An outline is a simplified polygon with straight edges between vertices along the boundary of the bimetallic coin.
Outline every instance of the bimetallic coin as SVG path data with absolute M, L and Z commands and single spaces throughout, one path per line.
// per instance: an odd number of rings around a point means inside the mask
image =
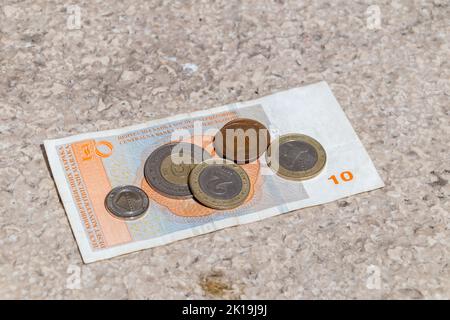
M 182 142 L 174 142 L 163 145 L 154 150 L 147 159 L 144 168 L 144 175 L 147 182 L 155 191 L 167 197 L 178 199 L 183 199 L 193 197 L 188 185 L 188 177 L 190 172 L 194 166 L 210 156 L 202 147 L 193 144 Z
M 313 178 L 321 172 L 325 165 L 326 161 L 326 152 L 320 143 L 314 139 L 308 136 L 300 134 L 288 134 L 280 137 L 272 142 L 267 151 L 266 156 L 267 164 L 280 176 L 286 179 L 299 181 Z
M 162 161 L 160 169 L 162 177 L 172 184 L 181 185 L 188 185 L 188 178 L 189 174 L 192 169 L 196 164 L 174 163 L 171 154 Z
M 233 162 L 223 159 L 210 159 L 196 166 L 191 172 L 189 178 L 189 185 L 193 194 L 195 199 L 204 205 L 211 208 L 223 210 L 232 209 L 242 204 L 248 197 L 250 190 L 250 180 L 245 170 Z
M 257 121 L 252 119 L 239 118 L 230 121 L 223 126 L 216 135 L 214 139 L 214 147 L 216 152 L 219 156 L 241 164 L 252 162 L 259 158 L 266 150 L 270 142 L 270 134 L 268 130 L 264 125 Z
M 147 210 L 149 206 L 149 199 L 146 193 L 141 189 L 135 186 L 129 185 L 125 186 L 120 186 L 113 189 L 109 192 L 105 199 L 105 206 L 108 211 L 114 216 L 123 219 L 131 220 L 136 219 L 143 215 Z

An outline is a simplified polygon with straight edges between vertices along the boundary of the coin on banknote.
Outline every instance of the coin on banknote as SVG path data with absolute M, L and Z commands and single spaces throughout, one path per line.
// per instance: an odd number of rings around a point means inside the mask
M 193 196 L 188 185 L 188 177 L 190 172 L 195 165 L 210 157 L 204 149 L 197 145 L 183 142 L 173 142 L 159 147 L 150 154 L 145 163 L 144 170 L 144 175 L 147 182 L 154 190 L 163 195 L 171 198 L 180 199 L 189 198 Z
M 136 219 L 143 215 L 147 210 L 149 206 L 149 199 L 146 193 L 141 189 L 135 186 L 128 185 L 116 187 L 109 192 L 105 199 L 105 206 L 110 213 L 116 217 L 123 219 Z
M 269 147 L 266 154 L 266 160 L 268 165 L 280 176 L 286 179 L 293 180 L 303 180 L 310 179 L 319 174 L 324 167 L 326 162 L 326 152 L 320 143 L 316 140 L 306 135 L 300 134 L 286 134 L 274 140 Z
M 231 161 L 223 159 L 209 159 L 198 165 L 191 171 L 189 178 L 189 184 L 195 199 L 204 205 L 211 208 L 224 210 L 234 208 L 242 204 L 246 199 L 250 191 L 250 180 L 246 172 L 238 165 Z
M 267 128 L 262 124 L 256 120 L 243 118 L 239 118 L 230 121 L 223 126 L 216 134 L 214 140 L 214 147 L 218 156 L 231 160 L 239 164 L 249 163 L 259 158 L 266 150 L 270 142 L 270 134 Z

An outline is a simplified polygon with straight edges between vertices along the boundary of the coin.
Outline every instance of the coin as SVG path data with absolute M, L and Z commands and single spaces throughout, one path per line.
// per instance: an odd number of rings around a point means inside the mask
M 286 179 L 299 181 L 313 178 L 321 172 L 325 165 L 326 161 L 326 152 L 320 143 L 311 137 L 301 134 L 288 134 L 280 137 L 273 142 L 272 142 L 267 151 L 266 158 L 267 163 L 278 175 Z
M 250 180 L 245 170 L 233 162 L 223 159 L 210 159 L 196 166 L 191 172 L 189 178 L 189 184 L 195 199 L 204 205 L 211 208 L 224 210 L 234 208 L 242 204 L 246 199 L 250 191 Z
M 116 187 L 109 192 L 105 199 L 105 207 L 110 213 L 116 217 L 123 219 L 134 219 L 138 218 L 144 214 L 147 210 L 149 206 L 149 199 L 146 193 L 141 189 L 135 186 L 131 185 L 122 186 Z
M 206 151 L 197 145 L 183 142 L 175 142 L 163 145 L 154 150 L 147 159 L 144 166 L 144 175 L 147 182 L 155 191 L 167 197 L 178 199 L 183 199 L 193 197 L 188 185 L 188 177 L 190 172 L 194 166 L 209 157 Z
M 270 142 L 270 134 L 267 128 L 262 124 L 256 120 L 243 118 L 239 118 L 230 121 L 223 126 L 216 135 L 214 139 L 214 147 L 218 156 L 231 160 L 239 164 L 243 164 L 255 161 L 257 159 L 265 152 Z

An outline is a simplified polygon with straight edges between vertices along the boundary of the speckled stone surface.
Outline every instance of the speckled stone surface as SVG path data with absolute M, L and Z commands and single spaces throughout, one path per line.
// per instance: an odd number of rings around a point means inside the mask
M 150 1 L 138 0 L 118 1 L 2 0 L 0 10 L 0 151 L 0 298 L 115 298 L 307 298 L 450 298 L 450 206 L 449 201 L 450 155 L 449 101 L 450 91 L 450 9 L 448 1 L 332 1 L 331 5 L 323 1 Z M 250 99 L 321 80 L 328 82 L 368 151 L 386 184 L 385 188 L 332 203 L 303 210 L 89 265 L 83 264 L 40 146 L 44 139 L 125 126 L 180 113 Z

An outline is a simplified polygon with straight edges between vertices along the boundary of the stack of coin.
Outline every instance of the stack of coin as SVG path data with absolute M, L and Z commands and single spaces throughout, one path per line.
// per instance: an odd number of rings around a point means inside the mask
M 214 139 L 214 147 L 218 156 L 228 159 L 236 163 L 241 164 L 252 162 L 259 158 L 266 150 L 270 142 L 270 134 L 268 130 L 264 125 L 257 121 L 252 119 L 238 118 L 227 123 L 219 130 Z
M 192 194 L 188 185 L 188 178 L 191 171 L 196 165 L 209 157 L 208 153 L 202 148 L 194 144 L 173 142 L 168 144 L 163 145 L 153 151 L 147 159 L 144 168 L 144 175 L 147 182 L 154 190 L 163 195 L 170 198 L 181 199 L 192 198 Z

